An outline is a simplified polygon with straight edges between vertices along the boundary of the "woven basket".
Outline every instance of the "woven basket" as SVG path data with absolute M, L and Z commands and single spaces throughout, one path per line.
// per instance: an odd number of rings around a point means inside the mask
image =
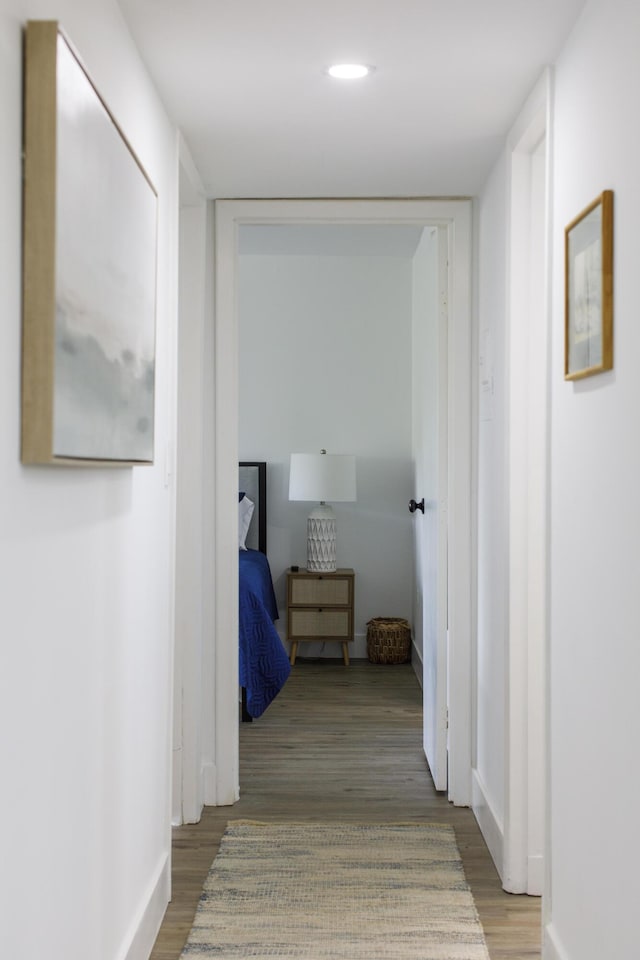
M 373 663 L 386 664 L 394 664 L 405 663 L 410 658 L 411 630 L 409 622 L 402 618 L 374 618 L 367 622 L 367 651 L 369 661 Z

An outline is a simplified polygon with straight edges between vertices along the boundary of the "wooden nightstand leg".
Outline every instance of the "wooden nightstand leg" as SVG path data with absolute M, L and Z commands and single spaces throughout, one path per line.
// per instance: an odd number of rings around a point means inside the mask
M 347 666 L 349 666 L 350 661 L 349 661 L 348 642 L 343 642 L 342 647 L 344 663 Z
M 291 644 L 290 659 L 290 663 L 292 666 L 295 665 L 298 643 L 297 641 L 292 641 Z

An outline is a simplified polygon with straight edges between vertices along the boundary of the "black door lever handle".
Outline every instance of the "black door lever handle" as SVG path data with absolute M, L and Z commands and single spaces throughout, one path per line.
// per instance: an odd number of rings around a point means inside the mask
M 419 509 L 424 515 L 425 509 L 425 502 L 423 497 L 420 503 L 413 499 L 409 503 L 409 511 L 414 514 Z

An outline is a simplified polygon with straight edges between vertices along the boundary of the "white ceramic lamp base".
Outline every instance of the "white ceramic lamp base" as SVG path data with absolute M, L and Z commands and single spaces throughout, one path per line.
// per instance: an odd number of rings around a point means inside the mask
M 322 503 L 310 513 L 307 522 L 307 570 L 315 572 L 336 572 L 336 520 L 334 512 L 330 505 Z

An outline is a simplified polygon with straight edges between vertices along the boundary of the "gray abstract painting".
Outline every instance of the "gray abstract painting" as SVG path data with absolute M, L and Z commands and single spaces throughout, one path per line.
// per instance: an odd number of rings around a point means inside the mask
M 151 462 L 154 454 L 155 323 L 157 199 L 151 184 L 64 38 L 58 37 L 56 232 L 56 287 L 53 411 L 53 453 L 56 457 Z

